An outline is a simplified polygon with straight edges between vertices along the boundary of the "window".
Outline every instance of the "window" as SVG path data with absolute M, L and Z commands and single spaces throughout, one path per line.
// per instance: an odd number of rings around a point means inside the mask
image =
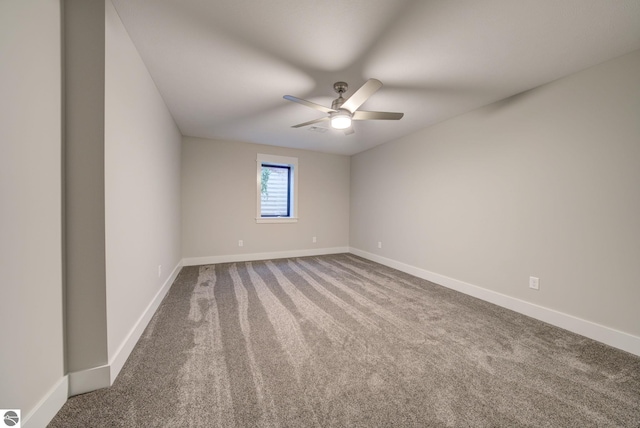
M 297 158 L 258 154 L 257 161 L 257 211 L 256 222 L 261 223 L 288 223 L 297 221 Z
M 291 178 L 291 166 L 274 165 L 263 163 L 261 175 L 261 217 L 290 217 L 290 202 L 291 194 L 289 185 Z

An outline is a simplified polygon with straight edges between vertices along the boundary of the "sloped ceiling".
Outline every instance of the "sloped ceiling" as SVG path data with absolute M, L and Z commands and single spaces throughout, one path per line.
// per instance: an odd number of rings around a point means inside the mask
M 235 140 L 350 155 L 393 140 L 443 120 L 508 97 L 640 48 L 640 0 L 438 0 L 112 0 L 123 22 L 183 135 L 214 139 Z M 331 129 L 321 134 L 305 128 L 293 129 L 291 125 L 322 117 L 321 112 L 282 99 L 286 93 L 328 106 L 336 96 L 332 87 L 335 81 L 346 81 L 350 87 L 347 97 L 370 77 L 380 79 L 385 85 L 364 104 L 361 109 L 405 112 L 403 120 L 355 122 L 353 136 Z

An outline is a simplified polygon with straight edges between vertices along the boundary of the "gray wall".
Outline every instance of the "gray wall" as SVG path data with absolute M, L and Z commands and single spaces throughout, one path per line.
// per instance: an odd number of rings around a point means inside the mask
M 640 50 L 630 54 L 431 127 L 401 139 L 351 157 L 351 196 L 350 245 L 355 248 L 478 286 L 640 337 L 640 286 L 640 106 Z M 528 276 L 540 277 L 540 291 L 528 289 Z
M 2 348 L 0 363 L 0 402 L 3 408 L 20 408 L 24 419 L 38 403 L 64 377 L 62 289 L 61 146 L 61 69 L 60 4 L 56 1 L 0 1 L 0 202 L 0 299 L 3 303 L 0 318 Z
M 155 85 L 110 1 L 106 1 L 105 133 L 105 199 L 107 319 L 108 329 L 108 352 L 110 361 L 115 357 L 143 313 L 180 261 L 180 159 L 181 135 Z
M 70 373 L 105 365 L 108 361 L 107 348 L 105 248 L 104 161 L 104 134 L 105 10 L 103 1 L 67 0 L 64 8 L 65 78 L 65 199 L 66 247 L 66 302 L 67 368 Z
M 348 246 L 349 200 L 349 160 L 347 156 L 335 155 L 237 142 L 217 141 L 184 137 L 182 149 L 182 252 L 184 258 L 206 257 L 302 250 L 316 250 Z M 297 223 L 279 224 L 256 224 L 256 157 L 258 153 L 297 157 L 299 164 L 299 219 Z M 244 241 L 244 247 L 237 247 L 240 239 Z M 317 236 L 317 243 L 312 243 L 312 236 Z

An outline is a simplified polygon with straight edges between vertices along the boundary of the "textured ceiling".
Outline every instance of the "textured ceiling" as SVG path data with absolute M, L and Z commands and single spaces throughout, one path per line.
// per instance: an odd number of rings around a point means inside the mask
M 331 153 L 354 154 L 446 119 L 508 97 L 640 48 L 640 0 L 471 0 L 467 1 L 389 0 L 112 0 L 123 22 L 183 135 L 300 148 Z M 328 106 L 336 96 L 331 85 L 340 79 L 349 83 L 349 96 L 370 77 L 385 83 L 360 109 L 405 112 L 401 121 L 367 121 L 354 123 L 355 135 L 332 130 L 320 134 L 304 128 L 292 129 L 291 125 L 321 117 L 323 113 L 282 99 L 286 93 Z

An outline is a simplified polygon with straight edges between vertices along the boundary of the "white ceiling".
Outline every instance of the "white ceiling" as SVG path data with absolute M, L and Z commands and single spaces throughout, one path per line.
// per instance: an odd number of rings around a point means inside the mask
M 640 48 L 640 0 L 277 0 L 112 0 L 123 22 L 183 135 L 207 138 L 242 141 L 350 155 L 387 142 L 446 119 L 505 98 Z M 312 132 L 306 128 L 292 129 L 291 125 L 321 117 L 323 113 L 282 99 L 285 93 L 329 106 L 335 97 L 332 84 L 343 79 L 350 85 L 349 96 L 369 78 L 379 78 L 384 84 L 360 109 L 405 112 L 401 121 L 367 121 L 354 123 L 355 134 L 346 136 L 340 131 Z

